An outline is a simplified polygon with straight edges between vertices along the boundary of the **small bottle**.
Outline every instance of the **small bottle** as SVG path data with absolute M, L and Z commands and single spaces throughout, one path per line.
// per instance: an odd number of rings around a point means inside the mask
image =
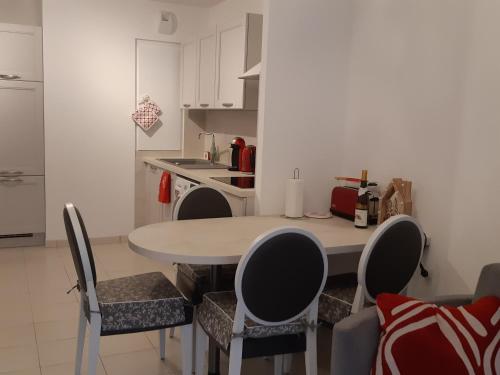
M 368 228 L 368 192 L 367 187 L 368 183 L 367 170 L 362 170 L 362 174 L 361 181 L 356 204 L 355 209 L 355 227 L 360 228 Z

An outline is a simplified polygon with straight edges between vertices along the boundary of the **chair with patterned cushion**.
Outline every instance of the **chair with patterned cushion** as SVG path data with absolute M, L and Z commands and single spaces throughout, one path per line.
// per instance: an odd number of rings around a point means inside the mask
M 173 215 L 174 220 L 206 219 L 215 218 L 232 217 L 232 211 L 228 201 L 224 194 L 218 190 L 204 185 L 197 185 L 190 189 L 176 202 Z M 176 286 L 191 303 L 195 306 L 202 302 L 203 294 L 210 291 L 210 266 L 206 265 L 182 264 L 177 264 Z M 219 284 L 222 290 L 232 290 L 234 287 L 234 278 L 237 265 L 225 265 L 221 267 L 220 283 Z M 171 329 L 170 336 L 173 336 L 175 330 Z M 194 310 L 194 316 L 196 316 L 196 307 Z
M 319 299 L 319 304 L 318 319 L 323 323 L 330 327 L 331 327 L 337 322 L 350 315 L 358 283 L 356 273 L 349 273 L 347 274 L 341 274 L 328 277 L 326 283 L 325 287 Z
M 77 287 L 80 292 L 80 312 L 77 349 L 75 365 L 75 374 L 80 375 L 84 343 L 87 321 L 90 326 L 90 335 L 88 355 L 88 371 L 89 375 L 95 375 L 98 358 L 100 336 L 104 336 L 156 330 L 160 330 L 160 358 L 165 359 L 165 329 L 171 327 L 182 326 L 182 347 L 183 375 L 190 375 L 192 371 L 192 306 L 163 274 L 159 272 L 154 272 L 104 281 L 97 281 L 96 269 L 90 242 L 81 216 L 77 208 L 69 202 L 64 208 L 63 215 L 66 231 L 77 275 Z
M 258 237 L 240 261 L 237 270 L 235 282 L 235 291 L 205 293 L 202 304 L 198 305 L 197 326 L 196 374 L 202 374 L 204 367 L 204 346 L 208 335 L 219 348 L 229 356 L 229 375 L 240 375 L 242 359 L 256 357 L 275 356 L 275 373 L 281 373 L 284 354 L 300 352 L 306 352 L 306 374 L 311 375 L 317 374 L 316 327 L 319 295 L 323 289 L 327 274 L 327 260 L 325 251 L 318 239 L 309 232 L 298 228 L 279 228 Z
M 362 252 L 358 267 L 358 273 L 334 276 L 329 278 L 327 285 L 320 298 L 319 307 L 319 320 L 331 326 L 352 314 L 359 312 L 367 306 L 374 304 L 378 293 L 390 293 L 397 294 L 404 293 L 409 283 L 419 266 L 425 243 L 425 236 L 418 222 L 413 218 L 407 215 L 398 215 L 389 219 L 379 226 L 370 237 Z

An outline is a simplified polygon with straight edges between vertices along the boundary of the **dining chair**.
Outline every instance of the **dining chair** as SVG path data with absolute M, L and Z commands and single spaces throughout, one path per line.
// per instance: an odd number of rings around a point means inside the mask
M 391 293 L 398 294 L 405 293 L 408 285 L 413 276 L 419 267 L 425 243 L 425 235 L 416 219 L 407 215 L 397 215 L 384 222 L 373 232 L 363 250 L 358 266 L 358 273 L 333 276 L 328 279 L 326 288 L 320 296 L 318 320 L 332 327 L 338 322 L 352 314 L 356 314 L 367 306 L 374 304 L 378 293 Z
M 182 326 L 182 349 L 183 375 L 191 375 L 192 369 L 192 306 L 160 271 L 103 281 L 98 281 L 94 259 L 90 243 L 84 223 L 79 211 L 72 203 L 67 203 L 62 211 L 68 240 L 77 276 L 77 283 L 75 287 L 80 291 L 80 313 L 75 368 L 75 375 L 80 375 L 87 322 L 90 326 L 90 335 L 88 355 L 88 374 L 95 375 L 98 358 L 100 337 L 105 336 L 159 330 L 161 360 L 165 358 L 165 328 Z
M 176 202 L 173 214 L 173 220 L 181 220 L 202 219 L 232 217 L 232 212 L 231 207 L 224 193 L 216 189 L 203 185 L 198 185 L 191 188 Z M 203 294 L 210 290 L 210 265 L 177 264 L 176 286 L 191 303 L 195 306 L 201 303 Z M 234 277 L 236 270 L 236 265 L 227 265 L 222 267 L 221 278 L 221 287 L 231 289 L 234 287 Z M 171 330 L 171 337 L 173 334 L 173 330 Z
M 242 359 L 256 357 L 275 356 L 275 374 L 280 374 L 282 370 L 283 355 L 288 353 L 305 352 L 306 368 L 307 375 L 317 375 L 317 360 L 316 337 L 318 302 L 319 296 L 325 284 L 328 268 L 325 250 L 317 238 L 312 233 L 298 228 L 286 227 L 273 230 L 258 237 L 240 261 L 238 265 L 235 280 L 235 291 L 211 292 L 204 295 L 202 304 L 198 305 L 197 326 L 196 374 L 200 375 L 203 371 L 205 355 L 203 348 L 209 336 L 222 351 L 229 355 L 229 375 L 240 375 Z

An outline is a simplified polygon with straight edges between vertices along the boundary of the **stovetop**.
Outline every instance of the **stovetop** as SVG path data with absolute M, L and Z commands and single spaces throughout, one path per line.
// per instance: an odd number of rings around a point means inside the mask
M 255 182 L 255 178 L 250 176 L 246 177 L 247 176 L 244 176 L 240 177 L 211 177 L 211 179 L 236 187 L 243 189 L 250 189 L 254 188 Z

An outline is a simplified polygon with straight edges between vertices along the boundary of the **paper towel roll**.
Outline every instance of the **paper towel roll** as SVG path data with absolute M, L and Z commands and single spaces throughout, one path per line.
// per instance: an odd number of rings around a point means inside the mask
M 285 215 L 285 216 L 293 218 L 298 218 L 303 216 L 303 203 L 304 181 L 301 179 L 290 179 L 287 181 L 286 188 Z

